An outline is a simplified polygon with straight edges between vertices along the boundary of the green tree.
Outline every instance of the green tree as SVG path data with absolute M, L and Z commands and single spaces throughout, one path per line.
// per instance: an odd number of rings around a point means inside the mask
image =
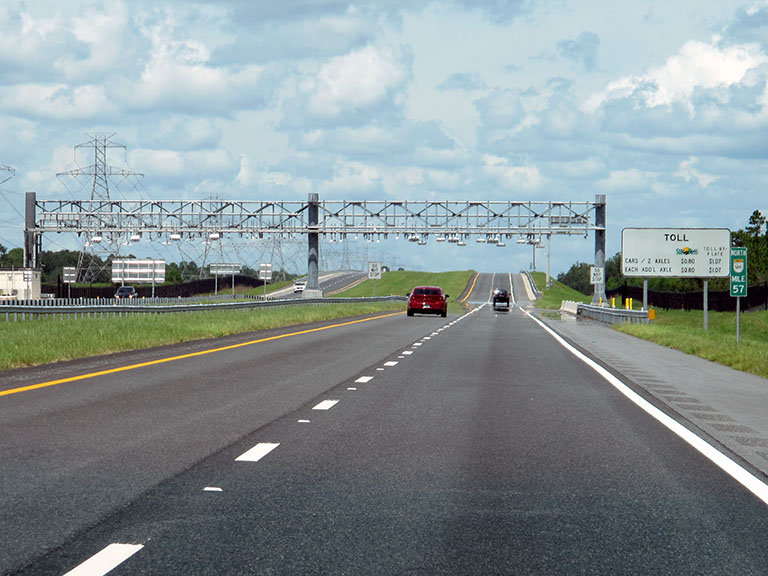
M 23 267 L 24 261 L 24 252 L 22 248 L 14 248 L 8 251 L 5 246 L 0 245 L 0 267 L 5 268 L 19 268 Z
M 557 276 L 557 280 L 561 282 L 567 286 L 587 295 L 592 294 L 592 287 L 590 283 L 590 265 L 586 263 L 577 262 L 565 273 L 561 273 Z

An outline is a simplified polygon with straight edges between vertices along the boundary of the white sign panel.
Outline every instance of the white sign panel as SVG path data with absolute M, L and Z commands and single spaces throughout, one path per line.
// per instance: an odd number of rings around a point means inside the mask
M 371 279 L 378 280 L 382 278 L 382 270 L 380 262 L 368 262 L 368 278 Z
M 164 260 L 157 260 L 125 259 L 125 260 L 112 260 L 112 283 L 119 283 L 128 282 L 135 283 L 162 283 L 165 281 L 166 263 Z
M 625 277 L 686 277 L 701 278 L 728 277 L 730 272 L 731 232 L 727 229 L 679 228 L 625 228 L 622 232 L 622 272 Z
M 263 280 L 268 281 L 272 279 L 272 263 L 260 263 L 259 278 Z
M 241 272 L 241 268 L 240 264 L 234 263 L 211 263 L 209 267 L 211 274 L 216 275 L 227 275 L 238 274 Z
M 63 267 L 63 283 L 75 283 L 76 281 L 77 270 L 76 267 Z
M 604 273 L 605 267 L 600 267 L 590 266 L 590 278 L 591 276 L 590 284 L 604 284 Z

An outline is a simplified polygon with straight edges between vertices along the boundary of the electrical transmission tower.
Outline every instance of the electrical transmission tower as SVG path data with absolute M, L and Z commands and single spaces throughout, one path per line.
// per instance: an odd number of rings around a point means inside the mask
M 75 146 L 75 163 L 77 163 L 78 150 L 86 148 L 92 149 L 93 164 L 83 168 L 79 168 L 57 174 L 57 178 L 67 177 L 81 182 L 85 179 L 90 188 L 90 201 L 110 202 L 110 180 L 116 178 L 124 180 L 137 176 L 143 177 L 143 174 L 127 170 L 115 168 L 108 163 L 108 149 L 118 148 L 126 150 L 124 145 L 113 142 L 114 133 L 88 133 L 89 141 L 85 143 Z M 120 234 L 107 234 L 94 236 L 86 239 L 85 246 L 86 250 L 80 252 L 77 269 L 77 276 L 80 282 L 90 283 L 96 280 L 107 266 L 109 255 L 119 255 L 120 247 Z M 94 223 L 97 228 L 99 223 Z

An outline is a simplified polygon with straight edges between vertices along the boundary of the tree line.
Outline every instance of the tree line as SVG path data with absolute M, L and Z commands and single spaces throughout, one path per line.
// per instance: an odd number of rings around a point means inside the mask
M 755 210 L 750 217 L 745 228 L 731 232 L 732 246 L 748 248 L 748 285 L 764 284 L 768 279 L 768 219 L 759 210 Z M 701 291 L 703 280 L 695 278 L 648 278 L 649 290 L 660 292 L 686 293 Z M 577 262 L 567 271 L 558 275 L 556 280 L 586 295 L 592 294 L 593 288 L 590 282 L 590 263 Z M 606 260 L 605 267 L 606 290 L 610 291 L 623 286 L 643 286 L 643 278 L 623 277 L 621 265 L 621 253 L 619 252 Z M 710 278 L 709 287 L 711 291 L 728 291 L 730 280 L 726 278 Z

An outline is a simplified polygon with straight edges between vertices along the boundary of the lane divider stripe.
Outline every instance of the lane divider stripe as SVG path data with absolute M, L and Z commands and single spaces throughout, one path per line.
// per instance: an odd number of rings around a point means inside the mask
M 466 296 L 458 302 L 462 303 L 466 302 L 474 289 L 476 283 L 480 273 L 476 273 L 474 277 L 470 288 Z
M 270 341 L 322 331 L 390 317 L 403 314 L 405 312 L 396 312 L 388 314 L 310 329 L 273 336 L 236 344 L 206 350 L 139 363 L 101 371 L 79 375 L 12 389 L 0 391 L 0 397 L 76 381 L 88 379 L 154 365 L 230 350 Z
M 313 407 L 313 410 L 329 410 L 339 402 L 339 400 L 325 400 Z
M 237 461 L 257 462 L 272 451 L 279 446 L 279 443 L 268 443 L 259 443 L 235 459 Z
M 96 554 L 67 573 L 63 576 L 103 576 L 143 548 L 143 545 L 125 544 L 114 543 L 109 545 Z

